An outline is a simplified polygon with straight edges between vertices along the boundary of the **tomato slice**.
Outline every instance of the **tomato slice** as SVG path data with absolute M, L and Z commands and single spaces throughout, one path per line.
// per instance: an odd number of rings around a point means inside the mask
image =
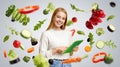
M 32 6 L 27 6 L 23 8 L 22 8 L 18 11 L 22 14 L 28 14 L 33 12 L 39 9 L 39 6 L 38 5 L 34 5 Z

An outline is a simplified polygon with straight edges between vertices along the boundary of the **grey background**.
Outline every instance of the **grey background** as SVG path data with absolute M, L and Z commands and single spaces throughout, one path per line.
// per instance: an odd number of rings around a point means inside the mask
M 82 39 L 85 41 L 79 46 L 79 51 L 75 53 L 74 53 L 73 57 L 81 56 L 85 54 L 88 54 L 88 58 L 85 59 L 78 63 L 72 63 L 73 67 L 82 67 L 80 66 L 87 67 L 119 67 L 120 61 L 120 40 L 119 36 L 120 28 L 120 13 L 119 15 L 120 7 L 120 1 L 118 0 L 0 0 L 0 67 L 35 67 L 33 63 L 32 59 L 28 62 L 30 63 L 25 63 L 22 59 L 25 55 L 28 56 L 32 57 L 33 55 L 37 55 L 38 53 L 39 42 L 35 47 L 35 51 L 32 53 L 28 53 L 27 54 L 26 49 L 32 46 L 30 42 L 30 39 L 25 39 L 20 36 L 12 35 L 10 30 L 9 30 L 5 27 L 5 23 L 8 27 L 12 27 L 16 30 L 20 32 L 21 30 L 26 29 L 32 32 L 32 36 L 38 39 L 39 41 L 42 32 L 45 31 L 50 21 L 51 15 L 53 14 L 43 15 L 42 11 L 46 8 L 49 2 L 54 2 L 52 3 L 56 6 L 54 7 L 63 7 L 67 10 L 68 14 L 68 19 L 70 19 L 75 16 L 78 18 L 78 22 L 73 25 L 69 27 L 67 27 L 67 30 L 74 28 L 77 30 L 82 30 L 84 31 L 86 35 L 85 36 L 81 36 L 76 33 L 75 32 L 75 37 L 74 35 L 73 40 Z M 9 5 L 10 5 L 12 4 L 16 5 L 17 8 L 21 8 L 26 6 L 29 5 L 39 5 L 40 7 L 40 9 L 39 10 L 27 15 L 28 16 L 29 16 L 31 21 L 30 22 L 27 26 L 23 26 L 18 22 L 11 22 L 11 17 L 9 17 L 9 18 L 5 16 L 5 12 L 7 9 Z M 103 9 L 106 14 L 106 18 L 101 19 L 104 21 L 102 23 L 96 26 L 95 26 L 93 30 L 90 30 L 86 28 L 85 23 L 90 17 L 91 16 L 91 12 L 90 11 L 86 12 L 76 12 L 71 9 L 70 4 L 70 3 L 76 5 L 76 7 L 77 7 L 84 10 L 88 10 L 90 9 L 92 4 L 96 2 L 97 3 L 98 3 L 100 8 Z M 91 59 L 95 53 L 101 52 L 99 51 L 104 51 L 108 53 L 112 53 L 114 60 L 114 61 L 112 64 L 108 65 L 103 62 L 102 62 L 95 64 L 93 63 Z M 21 60 L 19 63 L 12 65 L 9 64 L 9 58 L 4 58 L 3 53 L 4 48 L 5 50 L 6 48 L 7 52 L 11 49 L 14 49 L 15 51 L 18 55 Z M 109 40 L 113 40 L 117 46 L 118 47 L 114 49 L 107 47 L 107 46 L 100 50 L 95 47 L 95 45 L 98 40 L 109 41 Z M 89 32 L 92 32 L 94 35 L 95 44 L 94 44 L 91 52 L 87 53 L 84 50 L 84 46 L 88 45 L 89 44 L 86 40 Z M 21 49 L 14 48 L 12 44 L 15 39 L 19 40 L 24 45 L 25 49 L 23 52 Z M 34 25 L 40 20 L 46 19 L 47 17 L 47 20 L 38 31 L 33 31 Z M 98 28 L 100 27 L 104 28 L 105 32 L 105 34 L 101 36 L 97 36 L 97 35 L 95 32 L 97 28 Z M 116 28 L 115 32 L 112 33 L 108 31 L 106 27 L 107 27 L 108 24 L 113 24 Z M 10 35 L 10 39 L 5 43 L 3 43 L 3 39 L 5 36 L 6 35 Z M 106 20 L 109 15 L 115 15 L 115 18 L 109 21 L 106 21 Z M 112 1 L 116 3 L 116 7 L 113 8 L 108 4 Z

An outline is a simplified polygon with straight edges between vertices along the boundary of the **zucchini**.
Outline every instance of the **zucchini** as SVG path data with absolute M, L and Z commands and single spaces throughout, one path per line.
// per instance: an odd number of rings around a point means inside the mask
M 22 30 L 21 33 L 20 33 L 23 38 L 27 39 L 32 37 L 31 31 L 30 33 L 28 30 Z
M 12 18 L 11 22 L 12 20 L 12 22 L 16 20 L 15 19 L 17 16 L 19 12 L 19 9 L 15 9 L 15 11 L 13 11 Z
M 99 49 L 103 49 L 104 47 L 105 46 L 103 41 L 99 40 L 96 45 L 97 48 Z

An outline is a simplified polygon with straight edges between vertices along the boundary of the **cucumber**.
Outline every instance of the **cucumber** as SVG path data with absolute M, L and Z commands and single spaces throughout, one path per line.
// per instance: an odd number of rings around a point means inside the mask
M 105 46 L 103 41 L 99 40 L 96 45 L 97 48 L 99 49 L 103 49 L 104 47 Z
M 19 12 L 19 9 L 15 9 L 15 10 L 14 12 L 13 10 L 12 19 L 11 21 L 15 21 L 15 19 L 17 16 Z
M 7 12 L 6 10 L 6 15 L 7 17 L 11 16 L 11 15 L 15 9 L 15 5 L 10 5 L 8 8 Z
M 23 24 L 22 22 L 23 25 L 27 25 L 27 24 L 30 20 L 30 18 L 29 17 L 25 17 L 23 20 Z
M 27 17 L 25 14 L 22 14 L 19 20 L 20 23 L 22 23 L 24 18 Z
M 32 37 L 31 31 L 30 33 L 28 30 L 22 30 L 21 33 L 20 33 L 23 38 L 28 39 Z
M 19 12 L 16 18 L 16 22 L 17 21 L 20 19 L 21 15 Z

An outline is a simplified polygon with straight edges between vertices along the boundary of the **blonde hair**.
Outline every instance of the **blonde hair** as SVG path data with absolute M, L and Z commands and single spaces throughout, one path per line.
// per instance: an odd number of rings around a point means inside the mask
M 65 23 L 60 27 L 63 31 L 66 27 L 67 19 L 67 13 L 65 9 L 63 8 L 59 8 L 55 9 L 55 10 L 53 14 L 49 25 L 47 29 L 48 30 L 52 28 L 53 28 L 54 25 L 53 20 L 56 14 L 61 11 L 65 13 L 66 15 Z

